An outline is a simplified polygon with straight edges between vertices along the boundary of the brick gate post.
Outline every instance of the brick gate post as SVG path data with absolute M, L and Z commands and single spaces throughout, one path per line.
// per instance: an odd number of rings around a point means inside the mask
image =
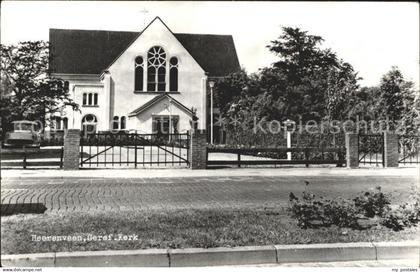
M 207 165 L 207 134 L 206 130 L 201 130 L 197 129 L 197 130 L 192 129 L 191 131 L 190 148 L 190 165 L 191 169 L 206 169 Z
M 394 133 L 385 132 L 384 135 L 384 163 L 384 167 L 398 167 L 399 163 L 398 164 L 399 157 L 398 146 L 399 144 L 398 135 Z
M 347 168 L 357 168 L 359 165 L 359 156 L 358 143 L 359 139 L 358 138 L 358 134 L 354 133 L 346 133 L 345 137 L 346 153 L 346 164 Z
M 66 134 L 64 138 L 63 162 L 63 169 L 66 170 L 75 170 L 79 169 L 80 151 L 80 130 L 78 129 L 68 129 Z

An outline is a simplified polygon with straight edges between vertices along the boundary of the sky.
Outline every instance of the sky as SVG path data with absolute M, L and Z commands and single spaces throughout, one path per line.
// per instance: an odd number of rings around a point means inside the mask
M 351 64 L 363 79 L 360 82 L 362 86 L 371 86 L 379 84 L 381 77 L 395 65 L 399 67 L 406 79 L 414 81 L 419 87 L 419 4 L 415 2 L 258 2 L 166 2 L 141 1 L 137 2 L 109 1 L 104 2 L 94 1 L 44 1 L 1 1 L 1 44 L 12 44 L 29 40 L 48 40 L 49 28 L 112 30 L 121 31 L 141 31 L 147 23 L 158 15 L 174 33 L 229 34 L 233 37 L 241 66 L 251 73 L 276 61 L 276 56 L 269 52 L 266 46 L 281 35 L 281 26 L 297 27 L 324 38 L 323 47 L 332 49 L 341 58 Z

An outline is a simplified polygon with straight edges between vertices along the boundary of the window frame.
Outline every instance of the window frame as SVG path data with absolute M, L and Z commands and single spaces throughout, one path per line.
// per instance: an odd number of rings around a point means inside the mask
M 98 128 L 98 122 L 99 124 L 98 118 L 95 114 L 89 113 L 88 113 L 84 115 L 81 120 L 81 130 L 84 131 L 85 131 L 85 127 L 89 126 L 93 126 L 95 128 L 95 132 L 93 133 L 96 133 Z M 93 116 L 93 120 L 91 121 L 87 121 L 86 118 L 88 116 Z
M 112 130 L 120 130 L 120 117 L 115 115 L 114 117 L 113 115 L 112 124 Z
M 144 80 L 145 66 L 145 62 L 147 63 L 147 59 L 145 60 L 144 56 L 142 55 L 136 55 L 133 61 L 134 63 L 134 92 L 143 92 L 145 91 Z M 139 65 L 136 60 L 140 57 L 142 58 L 142 61 Z M 138 81 L 138 75 L 141 75 L 141 80 Z M 136 70 L 141 69 L 141 71 L 139 74 Z M 137 86 L 139 84 L 141 88 L 138 89 Z
M 168 54 L 164 47 L 160 45 L 153 45 L 147 52 L 147 57 L 146 61 L 147 65 L 147 69 L 145 69 L 147 72 L 146 79 L 147 83 L 146 90 L 149 93 L 161 93 L 166 92 L 168 84 L 167 80 L 168 70 Z M 152 74 L 155 81 L 151 81 L 151 68 L 155 71 Z M 163 82 L 158 79 L 162 79 L 163 76 Z M 163 67 L 163 74 L 161 70 L 161 69 Z M 154 85 L 152 90 L 151 85 Z M 151 54 L 154 56 L 150 57 L 150 55 Z M 158 50 L 154 49 L 158 47 Z M 163 85 L 163 91 L 161 86 Z M 164 57 L 161 56 L 164 55 Z
M 178 56 L 171 56 L 169 60 L 169 93 L 175 93 L 179 92 L 179 67 L 180 61 Z M 173 69 L 176 73 L 176 89 L 174 90 L 172 90 L 173 86 L 172 86 L 173 84 L 172 79 L 173 81 L 172 74 Z M 177 63 L 176 64 L 172 64 L 171 61 L 172 59 L 176 59 L 177 61 Z
M 126 128 L 126 118 L 125 116 L 121 116 L 120 118 L 120 122 L 119 124 L 120 130 L 125 130 Z
M 99 96 L 98 92 L 83 92 L 82 97 L 82 106 L 85 107 L 99 107 Z

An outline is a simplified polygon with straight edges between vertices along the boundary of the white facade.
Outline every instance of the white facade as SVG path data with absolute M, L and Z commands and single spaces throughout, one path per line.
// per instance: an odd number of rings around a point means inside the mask
M 53 74 L 56 76 L 68 81 L 71 98 L 80 105 L 80 111 L 74 111 L 68 107 L 63 114 L 68 120 L 68 128 L 84 129 L 82 123 L 87 120 L 95 124 L 96 131 L 104 131 L 115 129 L 135 130 L 140 133 L 152 133 L 154 119 L 161 117 L 171 120 L 177 120 L 175 124 L 175 131 L 182 132 L 191 129 L 191 109 L 195 107 L 198 120 L 198 128 L 206 129 L 206 100 L 207 78 L 205 72 L 189 53 L 160 19 L 155 19 L 109 66 L 101 75 Z M 160 47 L 165 53 L 165 91 L 148 91 L 148 51 L 154 47 Z M 140 56 L 143 58 L 143 91 L 135 91 L 135 59 Z M 177 67 L 178 71 L 177 81 L 178 85 L 178 92 L 170 92 L 170 61 L 171 57 L 176 57 L 178 61 Z M 136 115 L 132 113 L 146 104 L 148 106 Z M 160 99 L 155 99 L 165 94 L 170 95 Z M 91 116 L 95 116 L 95 120 L 91 121 Z M 149 101 L 158 101 L 153 104 Z M 114 125 L 113 120 L 117 120 Z

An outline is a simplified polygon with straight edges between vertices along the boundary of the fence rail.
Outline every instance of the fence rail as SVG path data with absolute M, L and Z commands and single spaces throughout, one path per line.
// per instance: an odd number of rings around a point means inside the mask
M 207 157 L 209 153 L 228 153 L 238 155 L 236 160 L 207 160 L 207 165 L 211 166 L 220 165 L 235 165 L 239 166 L 244 165 L 294 165 L 303 164 L 307 166 L 314 164 L 335 164 L 342 167 L 345 163 L 345 148 L 343 147 L 328 148 L 310 147 L 296 147 L 288 148 L 284 147 L 272 148 L 223 148 L 211 147 L 207 149 Z M 288 161 L 285 157 L 290 151 L 292 159 Z M 244 159 L 243 156 L 251 156 L 251 159 Z M 256 157 L 260 157 L 257 160 Z
M 2 149 L 1 156 L 1 162 L 2 168 L 12 168 L 17 167 L 25 169 L 29 167 L 56 167 L 63 168 L 63 148 L 53 149 L 36 149 L 23 147 L 18 149 L 17 148 L 9 149 Z

